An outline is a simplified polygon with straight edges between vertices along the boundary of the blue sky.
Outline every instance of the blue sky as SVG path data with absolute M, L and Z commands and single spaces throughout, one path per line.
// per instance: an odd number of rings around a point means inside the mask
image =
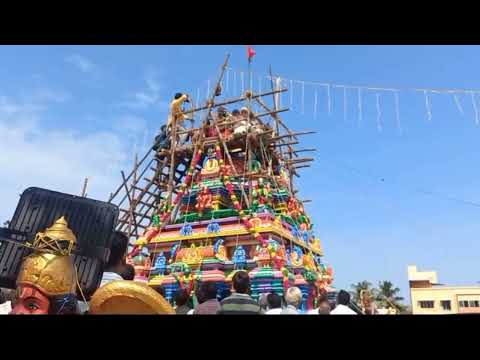
M 469 95 L 458 96 L 465 114 L 460 113 L 451 95 L 429 94 L 432 119 L 428 122 L 424 94 L 408 90 L 415 88 L 479 88 L 480 78 L 477 68 L 480 58 L 480 46 L 266 46 L 255 46 L 257 53 L 253 65 L 255 89 L 269 87 L 265 76 L 271 63 L 275 73 L 283 78 L 343 84 L 399 88 L 400 131 L 397 121 L 393 94 L 379 91 L 382 131 L 377 130 L 376 91 L 365 91 L 362 96 L 362 119 L 359 123 L 357 90 L 347 90 L 346 114 L 342 88 L 331 89 L 332 113 L 328 114 L 325 87 L 305 84 L 302 104 L 302 83 L 294 83 L 292 104 L 289 95 L 282 96 L 282 103 L 293 108 L 284 118 L 291 128 L 298 130 L 316 130 L 318 134 L 305 136 L 305 147 L 317 146 L 316 162 L 311 168 L 303 170 L 299 184 L 301 198 L 314 200 L 307 207 L 323 244 L 326 255 L 325 260 L 334 267 L 337 287 L 347 287 L 352 283 L 366 279 L 375 283 L 381 280 L 391 280 L 402 289 L 402 294 L 408 299 L 406 265 L 415 264 L 421 269 L 438 270 L 440 281 L 447 283 L 475 283 L 480 280 L 476 265 L 480 245 L 478 241 L 480 207 L 450 200 L 448 196 L 480 203 L 478 159 L 480 127 L 476 125 L 474 109 Z M 240 91 L 240 71 L 246 71 L 245 46 L 1 46 L 0 51 L 0 164 L 2 170 L 0 193 L 3 205 L 0 211 L 0 222 L 11 218 L 20 193 L 28 186 L 41 186 L 72 193 L 80 193 L 84 177 L 90 177 L 89 196 L 104 200 L 118 184 L 120 171 L 130 169 L 134 153 L 147 147 L 166 118 L 168 101 L 175 92 L 182 91 L 205 98 L 209 80 L 213 81 L 226 52 L 231 52 L 231 67 L 236 70 L 236 90 Z M 233 94 L 233 70 L 230 70 L 227 95 Z M 314 92 L 317 91 L 317 117 L 314 111 Z

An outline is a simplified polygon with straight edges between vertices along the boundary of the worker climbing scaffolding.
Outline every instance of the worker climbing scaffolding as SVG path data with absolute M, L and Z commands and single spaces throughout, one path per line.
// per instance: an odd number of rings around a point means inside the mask
M 193 123 L 193 119 L 186 116 L 183 108 L 183 104 L 190 102 L 188 94 L 176 93 L 173 100 L 170 105 L 170 111 L 167 123 L 167 130 L 171 135 L 173 127 L 176 127 L 176 132 L 184 132 L 188 129 L 185 128 L 185 121 L 189 121 Z M 189 135 L 187 132 L 178 136 L 178 145 L 184 145 L 188 139 Z

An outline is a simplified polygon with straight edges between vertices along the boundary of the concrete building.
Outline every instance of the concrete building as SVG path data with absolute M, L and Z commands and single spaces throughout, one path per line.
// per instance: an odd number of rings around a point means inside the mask
M 433 271 L 418 271 L 416 266 L 408 266 L 408 277 L 409 281 L 412 310 L 412 314 L 480 314 L 480 285 L 464 286 L 449 286 L 438 283 L 437 273 Z

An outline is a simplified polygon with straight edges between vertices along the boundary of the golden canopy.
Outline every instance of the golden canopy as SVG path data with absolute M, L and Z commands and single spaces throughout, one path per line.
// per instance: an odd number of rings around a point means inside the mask
M 134 281 L 121 280 L 117 281 L 113 281 L 99 288 L 92 297 L 90 303 L 90 314 L 140 315 L 174 314 L 175 312 L 169 303 L 158 293 L 146 284 Z

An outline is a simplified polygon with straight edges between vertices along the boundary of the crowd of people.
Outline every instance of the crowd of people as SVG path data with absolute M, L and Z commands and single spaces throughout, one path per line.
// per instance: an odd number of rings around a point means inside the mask
M 250 296 L 250 279 L 247 271 L 237 271 L 232 279 L 231 295 L 219 301 L 217 297 L 218 291 L 216 284 L 212 282 L 202 282 L 192 294 L 185 288 L 178 289 L 174 295 L 175 313 L 181 315 L 207 315 L 220 314 L 224 315 L 247 314 L 261 314 L 270 315 L 279 314 L 292 315 L 305 313 L 318 315 L 339 314 L 357 314 L 349 307 L 350 301 L 350 294 L 342 289 L 338 294 L 335 304 L 330 302 L 326 292 L 321 292 L 317 301 L 317 308 L 304 312 L 300 310 L 302 299 L 302 291 L 297 287 L 291 287 L 287 289 L 283 297 L 275 293 L 262 294 L 257 301 Z M 135 280 L 135 268 L 126 262 L 126 255 L 129 241 L 127 236 L 121 232 L 115 232 L 112 241 L 109 259 L 107 263 L 100 283 L 100 287 L 117 280 Z M 15 290 L 0 290 L 0 313 L 9 313 L 15 302 Z M 88 313 L 88 304 L 83 301 L 78 301 L 79 313 L 84 314 Z M 154 289 L 165 298 L 165 292 L 163 286 L 155 286 Z
M 302 293 L 298 287 L 289 287 L 283 297 L 275 293 L 262 294 L 257 302 L 250 295 L 250 279 L 247 271 L 237 271 L 232 279 L 232 294 L 219 302 L 217 295 L 217 287 L 215 283 L 209 282 L 201 283 L 193 295 L 186 289 L 179 288 L 174 295 L 175 310 L 178 315 L 239 314 L 264 314 L 268 315 L 279 314 L 291 315 L 296 314 L 301 314 Z M 127 264 L 125 260 L 125 255 L 128 244 L 128 239 L 122 232 L 117 232 L 113 238 L 110 257 L 100 285 L 116 280 L 134 280 L 134 270 L 132 266 Z M 335 304 L 330 302 L 326 292 L 321 292 L 317 301 L 318 307 L 305 313 L 322 315 L 335 314 L 357 314 L 349 307 L 350 301 L 350 294 L 342 289 L 338 294 Z M 155 290 L 165 297 L 165 292 L 162 286 L 155 286 Z
M 212 137 L 216 135 L 216 125 L 218 126 L 224 138 L 243 135 L 250 131 L 254 133 L 260 133 L 264 131 L 274 131 L 269 125 L 263 123 L 255 116 L 253 112 L 246 107 L 229 111 L 221 105 L 216 111 L 212 112 L 208 120 L 208 127 L 206 137 Z M 187 121 L 193 123 L 193 119 L 187 114 L 183 108 L 183 104 L 190 101 L 188 94 L 176 93 L 170 105 L 170 110 L 167 124 L 162 125 L 159 135 L 156 136 L 153 150 L 168 149 L 171 144 L 171 133 L 175 126 L 177 134 L 177 145 L 184 145 L 190 138 L 194 139 L 199 134 L 198 131 L 189 131 L 186 126 Z
M 234 276 L 232 280 L 232 294 L 221 301 L 217 300 L 217 289 L 215 283 L 202 283 L 194 295 L 197 301 L 194 301 L 186 289 L 178 289 L 175 294 L 176 314 L 181 315 L 212 315 L 216 314 L 225 315 L 293 315 L 302 314 L 300 308 L 302 301 L 302 295 L 301 290 L 297 287 L 290 287 L 286 292 L 284 298 L 275 293 L 262 294 L 257 302 L 250 295 L 250 280 L 247 272 L 243 271 L 238 271 Z M 349 307 L 350 299 L 348 292 L 341 290 L 337 297 L 336 305 L 329 302 L 326 293 L 322 293 L 318 300 L 318 307 L 308 311 L 304 314 L 315 315 L 327 315 L 331 314 L 352 315 L 358 314 Z

